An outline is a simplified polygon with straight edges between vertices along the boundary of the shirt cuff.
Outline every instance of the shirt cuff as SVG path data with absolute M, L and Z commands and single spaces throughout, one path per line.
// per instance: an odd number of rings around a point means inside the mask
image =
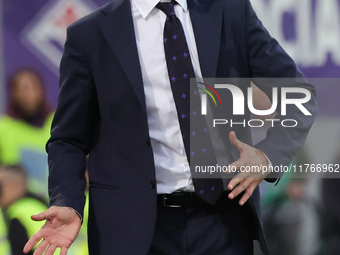
M 270 168 L 272 168 L 273 164 L 272 166 L 272 163 L 265 153 L 262 151 L 261 151 L 266 158 L 268 162 Z

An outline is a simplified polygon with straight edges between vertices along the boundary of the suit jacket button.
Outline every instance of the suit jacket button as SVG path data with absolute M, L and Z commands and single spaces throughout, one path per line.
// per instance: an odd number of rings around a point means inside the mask
M 156 185 L 156 183 L 153 179 L 150 183 L 151 184 L 151 188 L 154 189 L 155 189 Z
M 151 146 L 151 142 L 149 137 L 146 137 L 145 139 L 148 146 L 150 147 Z

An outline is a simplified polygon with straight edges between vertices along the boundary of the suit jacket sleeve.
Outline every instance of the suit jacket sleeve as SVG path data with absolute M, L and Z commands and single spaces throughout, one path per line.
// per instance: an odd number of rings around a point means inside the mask
M 316 95 L 314 86 L 309 84 L 294 62 L 274 38 L 273 39 L 257 17 L 249 1 L 250 0 L 246 0 L 247 22 L 247 42 L 249 63 L 254 83 L 271 98 L 272 90 L 273 87 L 278 87 L 278 105 L 276 119 L 295 119 L 299 124 L 293 128 L 287 128 L 282 126 L 280 122 L 276 122 L 276 124 L 268 130 L 266 139 L 254 146 L 266 154 L 274 166 L 288 166 L 303 145 L 314 120 L 316 112 Z M 311 92 L 312 97 L 310 101 L 304 105 L 313 116 L 305 116 L 295 105 L 287 105 L 287 116 L 281 116 L 281 94 L 280 92 L 282 87 L 301 87 L 307 89 Z M 296 98 L 301 97 L 301 94 L 291 94 L 292 98 Z M 267 79 L 255 79 L 260 77 L 264 77 Z M 271 79 L 273 78 L 285 78 L 283 79 Z
M 86 184 L 85 174 L 86 166 L 86 157 L 91 147 L 92 131 L 95 118 L 99 116 L 98 111 L 98 104 L 96 92 L 90 68 L 82 52 L 80 44 L 70 26 L 67 31 L 67 37 L 64 52 L 60 66 L 60 93 L 58 99 L 58 105 L 52 125 L 51 137 L 47 144 L 48 160 L 50 172 L 49 177 L 49 184 L 50 206 L 65 206 L 73 208 L 82 216 L 85 202 L 85 197 L 84 192 Z

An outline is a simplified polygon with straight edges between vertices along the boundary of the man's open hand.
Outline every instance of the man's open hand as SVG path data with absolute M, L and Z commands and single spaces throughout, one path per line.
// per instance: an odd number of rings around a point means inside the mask
M 46 250 L 45 255 L 52 255 L 58 246 L 62 249 L 60 255 L 66 255 L 69 248 L 76 238 L 79 232 L 81 226 L 81 222 L 80 218 L 76 212 L 70 208 L 66 207 L 52 207 L 47 210 L 37 215 L 33 215 L 32 218 L 33 220 L 38 221 L 46 220 L 45 224 L 37 233 L 33 235 L 27 243 L 24 248 L 24 253 L 28 253 L 42 238 L 43 240 L 38 246 L 33 255 L 41 255 Z
M 251 196 L 256 187 L 265 179 L 269 172 L 255 171 L 242 172 L 242 168 L 249 166 L 251 170 L 251 166 L 257 166 L 259 171 L 264 166 L 268 168 L 268 162 L 265 156 L 261 151 L 242 142 L 237 139 L 235 132 L 231 131 L 229 135 L 230 142 L 234 146 L 240 151 L 240 159 L 231 164 L 229 168 L 235 168 L 241 172 L 234 177 L 228 184 L 228 188 L 233 191 L 229 194 L 229 198 L 233 199 L 238 196 L 241 192 L 246 191 L 238 203 L 242 206 Z

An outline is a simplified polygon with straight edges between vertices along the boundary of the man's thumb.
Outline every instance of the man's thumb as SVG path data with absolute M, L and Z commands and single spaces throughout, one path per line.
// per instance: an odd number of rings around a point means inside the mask
M 54 207 L 52 207 L 47 210 L 37 215 L 33 215 L 31 216 L 32 220 L 37 221 L 47 220 L 52 218 L 56 216 L 58 211 L 58 208 Z
M 237 148 L 241 151 L 245 148 L 246 144 L 245 144 L 239 140 L 238 140 L 234 131 L 231 131 L 229 135 L 230 142 L 233 146 Z

